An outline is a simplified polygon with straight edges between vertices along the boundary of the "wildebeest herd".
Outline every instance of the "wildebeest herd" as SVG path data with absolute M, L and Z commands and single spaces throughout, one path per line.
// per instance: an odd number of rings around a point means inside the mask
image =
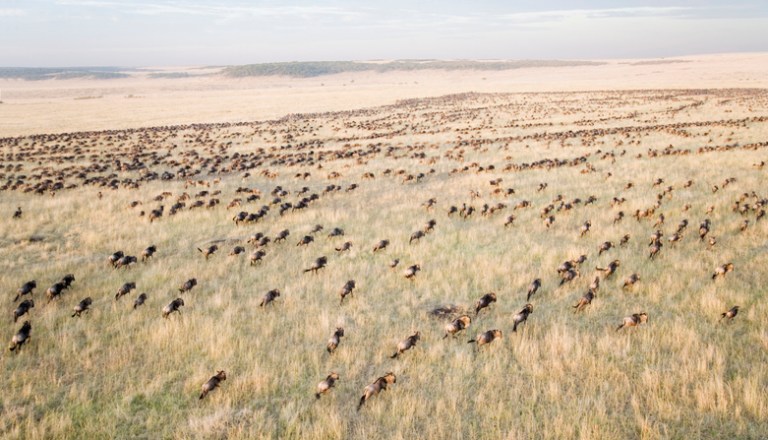
M 103 326 L 185 328 L 186 337 L 218 337 L 236 327 L 235 338 L 275 338 L 274 351 L 306 350 L 312 354 L 286 355 L 284 363 L 258 351 L 287 389 L 299 382 L 304 394 L 286 391 L 279 401 L 308 397 L 323 406 L 329 393 L 341 408 L 367 408 L 371 398 L 397 384 L 397 394 L 419 393 L 431 379 L 416 375 L 456 356 L 471 356 L 475 365 L 499 355 L 522 361 L 523 345 L 546 342 L 556 327 L 573 328 L 578 334 L 624 341 L 646 333 L 657 339 L 674 322 L 686 327 L 692 314 L 718 328 L 710 343 L 740 325 L 748 326 L 763 307 L 763 296 L 728 294 L 736 288 L 751 292 L 763 278 L 757 263 L 765 235 L 763 220 L 768 199 L 763 172 L 768 116 L 758 110 L 768 99 L 763 90 L 682 90 L 566 94 L 460 95 L 403 101 L 391 106 L 347 112 L 288 116 L 280 120 L 248 123 L 205 124 L 100 132 L 53 134 L 1 139 L 0 187 L 6 211 L 3 258 L 20 255 L 15 263 L 6 263 L 2 284 L 13 319 L 3 326 L 15 360 L 6 360 L 6 372 L 17 373 L 22 357 L 56 357 L 57 344 L 70 326 L 97 338 Z M 201 400 L 216 389 L 220 400 L 248 373 L 217 352 L 200 357 L 192 380 L 202 385 Z M 287 359 L 302 359 L 306 373 L 299 374 Z M 437 387 L 428 397 L 438 402 L 448 390 Z M 677 291 L 686 285 L 708 290 L 703 293 Z M 341 398 L 330 391 L 349 382 Z M 88 239 L 91 227 L 105 239 Z M 241 342 L 219 348 L 234 353 Z M 715 299 L 698 306 L 701 294 Z

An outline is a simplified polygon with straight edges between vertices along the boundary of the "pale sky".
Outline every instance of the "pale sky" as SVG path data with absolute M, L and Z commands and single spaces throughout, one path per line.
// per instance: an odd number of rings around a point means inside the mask
M 0 67 L 128 66 L 232 65 L 264 62 L 432 58 L 443 59 L 563 59 L 648 58 L 712 53 L 768 51 L 768 0 L 470 0 L 392 0 L 382 1 L 326 0 L 221 0 L 0 0 Z

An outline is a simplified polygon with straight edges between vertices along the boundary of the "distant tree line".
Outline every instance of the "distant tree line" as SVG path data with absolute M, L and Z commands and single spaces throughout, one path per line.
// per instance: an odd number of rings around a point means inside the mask
M 341 73 L 367 71 L 380 72 L 428 70 L 432 69 L 443 70 L 468 70 L 497 71 L 524 68 L 539 67 L 561 67 L 595 65 L 604 64 L 599 62 L 585 61 L 542 60 L 488 61 L 459 60 L 455 61 L 426 60 L 399 60 L 379 63 L 373 62 L 335 61 L 266 63 L 226 67 L 223 71 L 225 75 L 233 77 L 262 76 L 271 76 L 275 75 L 306 78 Z

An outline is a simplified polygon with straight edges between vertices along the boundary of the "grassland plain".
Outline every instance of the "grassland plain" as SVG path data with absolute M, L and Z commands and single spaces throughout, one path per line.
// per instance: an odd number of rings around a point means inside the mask
M 700 88 L 768 88 L 768 53 L 746 53 L 739 54 L 701 55 L 650 60 L 606 60 L 579 66 L 566 66 L 554 61 L 551 66 L 522 61 L 513 70 L 448 70 L 445 64 L 442 69 L 429 70 L 349 72 L 305 78 L 289 77 L 290 69 L 277 70 L 284 76 L 228 76 L 224 67 L 165 67 L 114 70 L 125 77 L 97 80 L 99 68 L 80 68 L 81 78 L 23 81 L 0 74 L 0 88 L 3 103 L 0 107 L 0 137 L 98 130 L 109 130 L 206 122 L 230 123 L 277 119 L 287 114 L 350 110 L 390 104 L 400 99 L 421 98 L 468 92 L 505 93 Z M 249 71 L 251 66 L 240 66 L 240 70 Z M 262 65 L 260 69 L 269 71 L 269 65 Z M 487 68 L 495 63 L 482 62 Z M 56 68 L 51 74 L 59 78 Z
M 757 219 L 764 208 L 768 91 L 761 89 L 703 89 L 449 95 L 351 111 L 296 115 L 277 120 L 2 139 L 2 220 L 0 232 L 0 289 L 8 316 L 0 328 L 8 342 L 25 318 L 33 324 L 31 340 L 17 352 L 2 354 L 4 392 L 0 398 L 0 432 L 4 438 L 724 438 L 764 438 L 768 432 L 768 330 L 765 325 L 766 220 Z M 450 303 L 469 310 L 481 295 L 496 291 L 499 301 L 476 316 L 466 334 L 442 340 L 446 319 L 429 316 L 432 309 Z M 600 268 L 617 258 L 622 263 L 616 274 L 602 280 L 596 297 L 583 313 L 572 310 Z M 14 324 L 11 318 L 16 288 L 34 278 L 36 307 Z M 112 269 L 105 260 L 116 249 L 135 256 L 152 243 L 159 249 L 154 258 L 125 269 Z M 291 231 L 287 242 L 266 244 L 264 262 L 250 266 L 247 255 L 256 248 L 245 240 L 259 231 L 272 239 L 283 229 Z M 364 387 L 390 370 L 398 381 L 355 411 Z M 530 301 L 535 311 L 516 333 L 512 333 L 512 318 L 526 303 L 526 288 L 537 277 L 543 285 Z M 561 286 L 557 266 L 585 253 L 578 278 Z M 69 272 L 77 276 L 72 288 L 47 304 L 44 290 Z M 466 342 L 480 331 L 501 328 L 505 338 L 479 350 Z M 201 402 L 200 386 L 218 370 L 226 370 L 228 379 Z M 418 329 L 423 339 L 397 359 L 389 359 L 399 341 Z M 333 370 L 341 375 L 336 387 L 317 401 L 314 386 Z M 238 211 L 257 212 L 263 204 L 271 207 L 259 221 L 237 226 L 231 219 Z M 661 254 L 649 260 L 648 238 L 658 228 L 665 232 Z M 179 295 L 186 301 L 181 313 L 163 320 L 160 309 Z M 625 316 L 647 311 L 647 324 L 615 331 Z M 297 204 L 312 192 L 320 196 L 306 208 L 278 214 L 281 203 Z M 339 325 L 346 333 L 334 355 L 326 353 L 325 343 Z M 698 239 L 698 224 L 709 217 L 715 246 Z M 71 319 L 72 309 L 86 295 L 94 299 L 91 311 Z M 435 230 L 411 245 L 407 238 L 434 218 Z M 356 280 L 355 294 L 339 305 L 339 291 L 348 279 Z M 315 274 L 302 272 L 319 256 L 328 256 L 328 266 Z M 731 324 L 719 322 L 720 314 L 737 304 L 742 310 Z M 713 282 L 715 267 L 733 261 L 736 270 Z M 273 305 L 259 308 L 262 296 L 273 288 L 282 292 Z M 131 280 L 138 289 L 116 302 L 114 291 Z M 295 244 L 318 224 L 324 227 L 307 247 Z M 404 279 L 403 270 L 414 263 L 423 268 L 412 282 Z M 207 260 L 195 249 L 214 243 L 221 249 Z M 447 213 L 451 206 L 477 208 L 469 217 Z M 632 289 L 622 289 L 624 277 L 637 272 L 641 279 Z M 194 276 L 199 286 L 181 295 L 177 286 Z M 190 209 L 195 200 L 221 199 L 215 207 Z M 668 241 L 684 218 L 689 223 L 678 243 Z M 150 296 L 145 305 L 133 311 L 131 302 L 140 291 Z M 546 229 L 540 211 L 551 204 L 554 224 Z M 598 256 L 598 245 L 608 239 L 617 247 Z M 164 215 L 150 223 L 149 212 L 162 204 Z M 227 256 L 235 244 L 247 247 L 246 255 Z M 371 252 L 381 238 L 392 242 L 384 251 Z M 334 251 L 344 240 L 354 244 L 348 253 Z M 326 237 L 334 226 L 344 229 L 343 237 Z M 590 219 L 591 231 L 580 238 L 579 227 Z M 186 205 L 173 216 L 168 211 L 177 200 Z M 165 182 L 155 178 L 166 170 L 177 176 Z M 637 220 L 632 214 L 650 209 L 654 214 Z M 22 219 L 10 219 L 17 206 L 23 207 Z M 438 200 L 433 209 L 422 206 L 430 197 Z M 240 207 L 226 208 L 234 198 L 242 199 Z M 626 247 L 617 244 L 624 234 L 631 236 Z M 524 199 L 531 207 L 514 209 Z

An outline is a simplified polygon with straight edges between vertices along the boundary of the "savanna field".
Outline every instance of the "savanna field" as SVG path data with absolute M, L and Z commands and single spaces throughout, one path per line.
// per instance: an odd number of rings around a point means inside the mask
M 0 327 L 6 345 L 29 320 L 31 336 L 13 350 L 3 346 L 0 438 L 300 438 L 304 439 L 763 438 L 768 438 L 768 336 L 765 286 L 768 261 L 768 186 L 768 92 L 764 89 L 673 89 L 542 93 L 471 93 L 399 101 L 395 104 L 340 112 L 290 115 L 280 119 L 0 138 L 0 289 L 5 316 Z M 397 379 L 357 409 L 365 387 L 391 371 Z M 446 324 L 465 314 L 472 319 L 468 328 L 446 338 Z M 200 400 L 201 386 L 222 369 L 227 378 Z M 69 273 L 76 279 L 49 300 L 45 291 Z M 485 345 L 466 342 L 493 328 L 504 335 Z M 317 384 L 334 371 L 340 379 L 317 399 Z M 393 360 L 400 342 L 418 331 L 421 339 Z M 345 332 L 333 354 L 325 346 L 339 326 Z M 616 330 L 629 316 L 646 312 L 648 320 Z M 476 301 L 492 291 L 497 300 L 476 313 Z M 513 330 L 516 315 L 530 302 L 533 312 Z M 35 305 L 14 322 L 14 312 L 24 299 Z M 163 308 L 178 297 L 185 304 L 164 318 Z M 34 279 L 37 288 L 15 300 L 20 286 Z M 107 259 L 118 250 L 130 257 L 116 267 Z M 81 316 L 72 316 L 82 299 L 93 299 Z M 276 288 L 280 295 L 264 306 L 264 295 Z M 537 278 L 542 286 L 528 298 L 529 285 Z M 198 284 L 181 293 L 180 285 L 194 278 Z M 124 284 L 135 283 L 135 288 L 115 299 Z M 349 280 L 355 281 L 351 294 L 340 295 Z M 147 259 L 141 253 L 153 244 L 157 251 Z M 135 299 L 144 292 L 147 300 L 134 308 Z M 737 316 L 721 316 L 737 305 Z

